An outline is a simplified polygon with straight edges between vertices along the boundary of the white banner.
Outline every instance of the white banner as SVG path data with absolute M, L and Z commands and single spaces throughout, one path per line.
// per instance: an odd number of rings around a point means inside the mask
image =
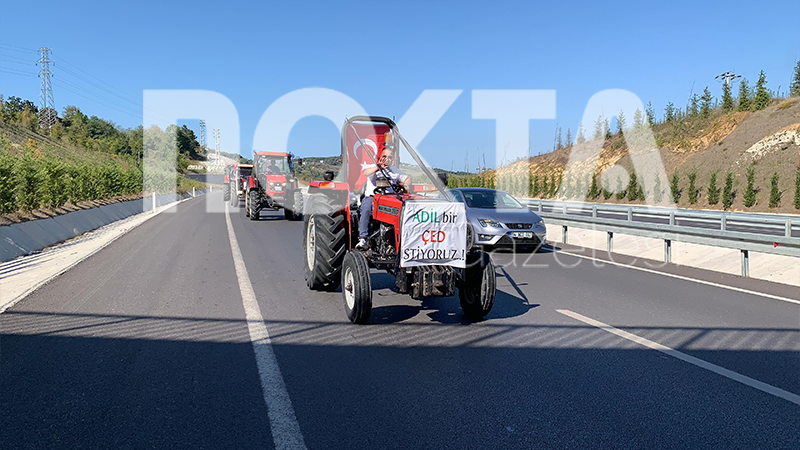
M 403 208 L 401 243 L 400 267 L 407 267 L 427 265 L 446 265 L 465 269 L 467 230 L 467 222 L 464 204 L 457 202 L 425 201 L 407 201 Z

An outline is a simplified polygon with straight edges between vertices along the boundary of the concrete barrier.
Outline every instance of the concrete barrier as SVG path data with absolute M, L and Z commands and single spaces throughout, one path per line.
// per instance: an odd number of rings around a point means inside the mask
M 78 236 L 114 222 L 147 211 L 152 211 L 152 197 L 146 197 L 142 199 L 106 205 L 90 209 L 76 211 L 50 218 L 36 220 L 0 227 L 0 262 L 10 261 L 18 257 L 40 251 L 45 248 Z M 177 194 L 168 194 L 155 197 L 157 208 L 180 200 L 181 196 Z M 190 195 L 182 198 L 190 198 Z

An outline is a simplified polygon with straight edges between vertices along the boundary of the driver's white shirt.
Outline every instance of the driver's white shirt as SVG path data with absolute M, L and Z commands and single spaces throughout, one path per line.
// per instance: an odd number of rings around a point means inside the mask
M 378 177 L 384 178 L 383 172 L 387 172 L 392 180 L 392 184 L 398 184 L 398 180 L 402 175 L 403 179 L 408 176 L 400 169 L 393 165 L 391 165 L 383 171 L 379 170 L 371 175 L 367 177 L 364 192 L 365 196 L 373 196 L 376 186 Z M 387 193 L 394 193 L 393 189 L 391 187 L 387 189 Z

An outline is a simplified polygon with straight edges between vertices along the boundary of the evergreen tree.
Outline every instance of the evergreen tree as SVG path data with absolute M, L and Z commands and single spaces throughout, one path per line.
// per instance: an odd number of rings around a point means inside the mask
M 562 181 L 563 173 L 559 175 L 557 180 L 555 175 L 551 175 L 551 197 L 555 195 L 559 190 Z
M 610 139 L 612 136 L 610 129 L 609 119 L 605 119 L 604 122 L 604 133 L 605 139 Z
M 650 127 L 653 127 L 655 124 L 655 111 L 652 106 L 652 103 L 649 101 L 645 112 L 646 114 L 647 121 Z
M 755 170 L 753 166 L 749 166 L 747 170 L 746 176 L 747 184 L 743 198 L 743 202 L 745 207 L 751 207 L 755 205 L 756 201 L 756 192 L 754 184 Z
M 703 94 L 700 98 L 700 112 L 701 116 L 705 118 L 709 117 L 711 113 L 713 97 L 711 92 L 707 86 L 704 90 Z
M 668 103 L 665 108 L 664 121 L 665 122 L 670 122 L 674 120 L 675 120 L 675 110 L 674 106 L 672 102 L 668 102 Z
M 547 174 L 543 176 L 542 186 L 540 192 L 540 197 L 543 198 L 548 198 L 549 190 L 548 179 Z
M 687 115 L 691 117 L 696 116 L 699 112 L 699 99 L 696 93 L 694 93 L 690 99 L 689 105 L 687 107 Z
M 690 173 L 689 172 L 688 177 L 689 181 L 688 194 L 689 204 L 696 204 L 698 200 L 698 190 L 695 183 L 696 183 L 697 173 L 694 171 Z
M 536 198 L 539 196 L 540 190 L 540 182 L 539 175 L 535 175 L 533 178 L 533 184 L 532 188 L 531 197 Z
M 718 171 L 715 170 L 711 172 L 709 184 L 707 189 L 708 203 L 711 205 L 716 205 L 719 200 L 719 189 L 717 185 L 717 177 Z
M 751 95 L 747 80 L 746 78 L 742 78 L 739 85 L 738 111 L 748 111 L 751 105 L 750 100 L 750 95 Z
M 769 208 L 775 208 L 779 206 L 781 199 L 781 195 L 778 184 L 779 182 L 779 176 L 777 172 L 774 172 L 771 178 L 771 188 L 769 204 Z
M 613 192 L 608 189 L 608 186 L 610 186 L 610 180 L 608 179 L 608 175 L 603 175 L 601 179 L 602 188 L 601 191 L 602 194 L 604 199 L 607 200 L 612 196 Z
M 593 139 L 599 139 L 603 138 L 604 132 L 604 124 L 602 115 L 598 117 L 598 118 L 594 125 L 594 130 Z
M 790 86 L 790 96 L 800 96 L 800 60 L 798 60 L 796 64 L 794 72 Z
M 653 187 L 653 200 L 655 204 L 661 203 L 663 199 L 663 194 L 660 177 L 659 175 L 655 175 L 655 179 Z
M 678 203 L 681 196 L 681 191 L 679 185 L 680 177 L 677 171 L 673 173 L 670 182 L 670 190 L 675 203 Z
M 576 142 L 578 144 L 582 144 L 586 142 L 586 138 L 585 137 L 582 122 L 579 126 L 578 135 L 577 133 Z
M 641 111 L 637 108 L 634 114 L 634 124 L 633 126 L 635 130 L 641 129 L 644 124 L 644 121 L 643 116 Z
M 723 95 L 722 98 L 722 110 L 727 113 L 733 111 L 734 107 L 734 100 L 732 96 L 731 87 L 729 83 L 725 82 L 722 86 Z
M 617 185 L 615 191 L 615 196 L 617 200 L 621 200 L 626 197 L 627 193 L 624 188 L 621 176 L 618 175 L 617 180 Z
M 627 126 L 626 119 L 623 111 L 621 109 L 620 111 L 617 118 L 618 126 L 618 132 L 621 136 L 622 135 Z
M 573 193 L 572 197 L 576 198 L 580 200 L 581 200 L 585 198 L 585 193 L 583 190 L 583 185 L 582 180 L 578 176 L 575 181 L 575 184 Z
M 796 171 L 795 184 L 794 205 L 795 209 L 796 209 L 800 210 L 800 167 L 798 167 Z
M 755 95 L 752 107 L 753 110 L 756 111 L 764 109 L 768 106 L 771 99 L 771 95 L 766 86 L 766 76 L 764 71 L 762 70 L 759 75 L 756 86 L 755 91 Z
M 596 199 L 600 194 L 600 191 L 598 185 L 597 180 L 595 176 L 592 176 L 589 190 L 588 197 L 592 199 Z M 800 173 L 800 171 L 797 172 Z
M 566 134 L 566 141 L 565 145 L 566 147 L 570 147 L 573 145 L 571 131 L 569 127 Z
M 731 206 L 733 202 L 734 197 L 733 186 L 733 173 L 729 171 L 726 175 L 724 188 L 723 189 L 723 206 L 724 210 L 728 210 Z
M 627 189 L 627 196 L 630 201 L 634 201 L 639 198 L 640 188 L 638 184 L 637 176 L 634 170 L 630 175 L 629 182 Z

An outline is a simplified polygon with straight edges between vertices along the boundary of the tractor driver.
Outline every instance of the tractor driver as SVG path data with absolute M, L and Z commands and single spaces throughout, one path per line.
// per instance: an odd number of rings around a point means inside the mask
M 276 163 L 274 159 L 270 159 L 269 161 L 269 165 L 267 168 L 267 172 L 271 174 L 277 174 L 281 173 L 281 170 Z
M 359 241 L 355 248 L 359 250 L 366 250 L 368 246 L 367 238 L 368 236 L 369 222 L 372 216 L 373 204 L 373 197 L 377 182 L 378 177 L 384 178 L 384 171 L 392 179 L 393 184 L 409 185 L 410 181 L 410 177 L 397 167 L 393 165 L 394 157 L 394 147 L 390 144 L 386 144 L 383 149 L 377 166 L 371 165 L 363 169 L 362 173 L 366 178 L 364 195 L 360 208 L 359 233 Z M 385 192 L 392 193 L 395 192 L 391 187 Z M 380 172 L 378 166 L 383 170 Z

